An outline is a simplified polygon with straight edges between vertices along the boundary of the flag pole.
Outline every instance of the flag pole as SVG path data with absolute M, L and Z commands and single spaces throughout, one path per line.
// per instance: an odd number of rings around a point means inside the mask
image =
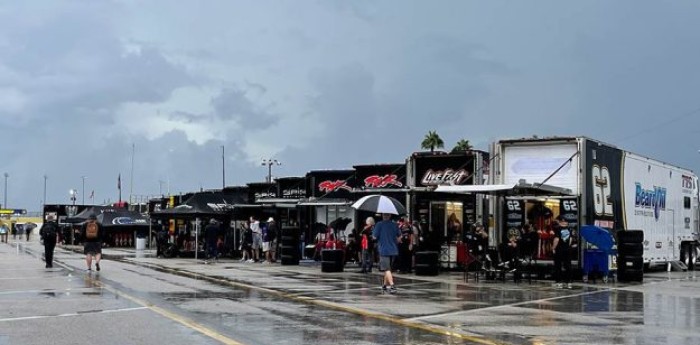
M 131 164 L 130 184 L 130 190 L 129 199 L 129 203 L 132 203 L 133 185 L 134 164 L 135 147 L 135 143 L 132 143 L 132 147 Z

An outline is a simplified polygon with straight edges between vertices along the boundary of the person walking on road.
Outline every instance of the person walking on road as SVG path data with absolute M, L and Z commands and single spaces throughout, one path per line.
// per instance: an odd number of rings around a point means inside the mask
M 560 288 L 565 287 L 570 289 L 572 288 L 571 281 L 571 256 L 570 252 L 571 246 L 571 233 L 568 228 L 568 224 L 562 216 L 558 216 L 553 224 L 553 229 L 555 233 L 555 236 L 553 240 L 552 250 L 554 257 L 554 270 L 555 286 Z
M 45 267 L 48 268 L 52 268 L 54 251 L 57 241 L 59 230 L 54 218 L 48 219 L 43 223 L 41 228 L 39 232 L 40 236 L 43 241 L 45 251 L 44 256 L 46 264 Z
M 4 243 L 7 243 L 8 241 L 8 237 L 9 229 L 5 223 L 0 220 L 0 241 Z
M 373 236 L 377 241 L 380 258 L 379 265 L 380 270 L 385 272 L 384 273 L 382 288 L 382 293 L 389 291 L 389 293 L 393 294 L 397 291 L 395 287 L 391 271 L 392 265 L 398 254 L 398 244 L 401 237 L 401 233 L 397 224 L 391 221 L 391 214 L 382 214 L 383 220 L 376 224 L 373 230 Z
M 207 261 L 211 260 L 218 261 L 218 249 L 217 244 L 219 237 L 220 231 L 220 227 L 215 219 L 211 219 L 206 227 L 204 232 L 207 249 Z
M 156 257 L 163 257 L 168 243 L 168 231 L 163 225 L 161 220 L 158 220 L 153 226 L 153 230 L 156 235 L 156 246 L 157 248 Z
M 89 216 L 88 221 L 83 224 L 81 228 L 81 238 L 84 239 L 84 253 L 86 256 L 87 271 L 91 271 L 93 258 L 94 256 L 96 270 L 100 271 L 101 267 L 100 266 L 102 243 L 102 239 L 104 235 L 104 231 L 101 224 L 97 223 L 95 214 L 93 214 Z

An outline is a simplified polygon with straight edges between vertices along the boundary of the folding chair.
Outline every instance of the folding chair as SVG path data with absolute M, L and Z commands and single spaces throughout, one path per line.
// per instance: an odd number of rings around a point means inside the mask
M 465 257 L 464 262 L 464 278 L 465 282 L 469 282 L 469 275 L 472 274 L 476 282 L 480 281 L 479 280 L 479 275 L 483 270 L 483 264 L 470 249 L 470 248 L 466 243 L 464 246 Z M 480 268 L 478 270 L 470 272 L 469 268 L 473 263 L 478 263 Z

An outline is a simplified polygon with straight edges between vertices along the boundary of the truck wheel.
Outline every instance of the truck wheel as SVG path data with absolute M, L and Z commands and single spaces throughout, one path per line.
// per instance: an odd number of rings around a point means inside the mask
M 693 270 L 695 266 L 695 259 L 694 255 L 695 249 L 695 245 L 692 243 L 681 243 L 681 250 L 680 254 L 681 254 L 680 260 L 687 266 L 689 270 Z

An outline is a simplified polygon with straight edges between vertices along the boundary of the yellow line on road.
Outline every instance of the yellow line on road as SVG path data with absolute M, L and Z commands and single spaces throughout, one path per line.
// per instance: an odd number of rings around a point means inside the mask
M 487 338 L 474 335 L 465 334 L 458 331 L 453 331 L 448 328 L 408 319 L 402 319 L 392 315 L 365 310 L 336 303 L 298 295 L 230 280 L 221 278 L 215 278 L 200 274 L 180 269 L 176 269 L 152 264 L 146 264 L 138 263 L 137 265 L 157 267 L 158 269 L 170 271 L 180 275 L 217 282 L 219 284 L 260 291 L 307 304 L 316 305 L 332 309 L 346 312 L 370 318 L 377 319 L 406 327 L 423 330 L 424 331 L 456 338 L 484 345 L 501 345 L 505 344 Z
M 214 330 L 196 322 L 148 302 L 120 291 L 100 281 L 96 280 L 92 277 L 88 275 L 93 285 L 107 290 L 115 294 L 147 308 L 154 312 L 207 336 L 224 344 L 229 345 L 245 345 Z

